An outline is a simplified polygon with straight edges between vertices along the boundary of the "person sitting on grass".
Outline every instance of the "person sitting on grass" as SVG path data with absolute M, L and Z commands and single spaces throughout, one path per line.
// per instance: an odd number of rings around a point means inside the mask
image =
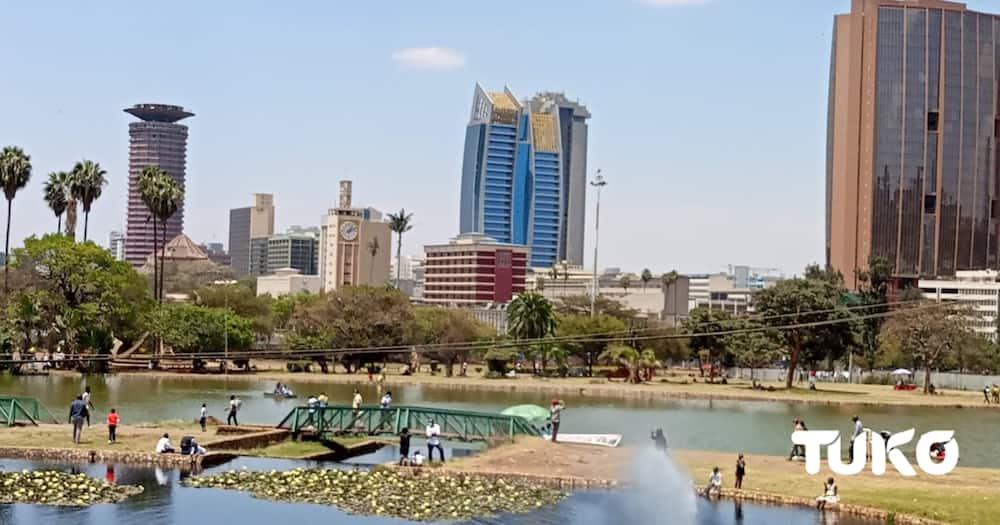
M 711 497 L 713 493 L 717 496 L 721 496 L 722 482 L 722 475 L 718 466 L 714 467 L 708 483 L 703 492 L 704 497 Z
M 166 453 L 174 453 L 175 451 L 170 441 L 168 433 L 164 433 L 162 437 L 158 441 L 155 448 L 155 452 L 159 454 Z
M 817 509 L 821 510 L 825 510 L 826 505 L 829 503 L 835 504 L 839 502 L 838 490 L 834 478 L 830 477 L 824 484 L 824 491 L 822 495 L 816 498 L 817 504 Z
M 420 451 L 418 449 L 414 454 L 411 461 L 411 465 L 419 467 L 423 465 L 424 459 Z

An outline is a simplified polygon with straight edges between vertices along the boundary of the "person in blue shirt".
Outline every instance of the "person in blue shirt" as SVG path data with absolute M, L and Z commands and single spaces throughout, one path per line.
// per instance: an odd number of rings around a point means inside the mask
M 69 420 L 73 426 L 73 444 L 79 444 L 82 436 L 82 432 L 83 424 L 89 416 L 89 411 L 86 403 L 83 399 L 82 395 L 78 395 L 70 405 L 69 414 Z

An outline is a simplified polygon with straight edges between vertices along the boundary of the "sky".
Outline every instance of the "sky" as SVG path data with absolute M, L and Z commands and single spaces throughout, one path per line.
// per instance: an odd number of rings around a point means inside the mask
M 185 232 L 197 242 L 227 242 L 229 209 L 249 205 L 254 192 L 275 194 L 277 231 L 291 225 L 315 226 L 336 200 L 339 179 L 354 180 L 354 205 L 413 212 L 415 228 L 404 236 L 403 254 L 420 254 L 424 244 L 443 242 L 457 233 L 462 150 L 476 81 L 493 91 L 507 85 L 522 99 L 542 90 L 562 91 L 591 110 L 588 171 L 601 169 L 609 183 L 601 194 L 600 267 L 617 266 L 629 271 L 714 272 L 733 264 L 779 268 L 790 275 L 823 258 L 826 118 L 832 16 L 849 10 L 849 0 L 508 0 L 500 3 L 468 0 L 326 1 L 175 1 L 152 3 L 111 0 L 103 2 L 2 2 L 4 66 L 0 87 L 0 145 L 21 145 L 32 157 L 33 177 L 15 200 L 11 243 L 56 229 L 56 220 L 42 199 L 42 185 L 49 171 L 66 170 L 83 158 L 99 162 L 108 172 L 108 184 L 90 216 L 91 239 L 106 245 L 109 230 L 124 229 L 127 187 L 128 105 L 151 102 L 180 105 L 190 109 Z M 595 198 L 588 194 L 586 265 L 592 267 Z M 969 8 L 991 11 L 990 0 L 968 1 Z

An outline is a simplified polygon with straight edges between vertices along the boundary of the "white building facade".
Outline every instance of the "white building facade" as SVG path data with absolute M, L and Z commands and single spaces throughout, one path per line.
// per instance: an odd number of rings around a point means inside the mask
M 1000 277 L 1000 272 L 993 270 L 981 270 L 979 271 L 957 271 L 954 279 L 945 280 L 931 279 L 920 279 L 918 285 L 924 298 L 939 301 L 955 301 L 969 307 L 977 313 L 979 318 L 972 321 L 972 329 L 978 334 L 996 341 L 1000 316 L 1000 282 L 997 282 Z

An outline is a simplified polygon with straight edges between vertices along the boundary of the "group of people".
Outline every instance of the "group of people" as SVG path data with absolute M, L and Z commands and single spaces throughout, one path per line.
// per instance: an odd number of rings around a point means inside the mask
M 203 446 L 199 445 L 193 436 L 183 436 L 181 442 L 180 453 L 186 455 L 203 455 L 207 452 Z M 174 453 L 178 452 L 173 446 L 170 440 L 169 433 L 164 433 L 157 443 L 154 449 L 154 453 L 161 454 Z
M 75 445 L 81 442 L 83 429 L 85 422 L 87 427 L 91 427 L 91 412 L 96 410 L 91 398 L 92 394 L 91 389 L 88 385 L 81 394 L 77 396 L 70 404 L 68 419 L 72 426 L 72 440 Z M 117 442 L 117 428 L 120 422 L 120 416 L 115 408 L 111 408 L 106 418 L 108 433 L 108 444 Z
M 717 496 L 721 495 L 722 485 L 723 482 L 720 467 L 716 466 L 710 475 L 709 480 L 702 493 L 705 497 Z M 738 490 L 742 488 L 743 480 L 746 474 L 746 470 L 747 466 L 744 454 L 739 453 L 735 466 L 735 481 L 734 488 Z
M 404 427 L 399 434 L 400 465 L 419 466 L 423 465 L 424 459 L 420 450 L 416 450 L 412 456 L 410 456 L 411 439 L 412 435 L 407 427 Z M 427 444 L 428 457 L 428 461 L 433 461 L 434 455 L 434 451 L 437 449 L 441 463 L 445 462 L 444 450 L 441 444 L 441 427 L 433 418 L 425 428 L 425 436 Z
M 295 397 L 294 392 L 286 385 L 279 382 L 275 386 L 273 393 L 274 395 L 288 398 Z
M 993 403 L 994 404 L 1000 404 L 1000 385 L 996 384 L 985 384 L 983 391 L 984 395 L 984 399 L 987 404 Z

